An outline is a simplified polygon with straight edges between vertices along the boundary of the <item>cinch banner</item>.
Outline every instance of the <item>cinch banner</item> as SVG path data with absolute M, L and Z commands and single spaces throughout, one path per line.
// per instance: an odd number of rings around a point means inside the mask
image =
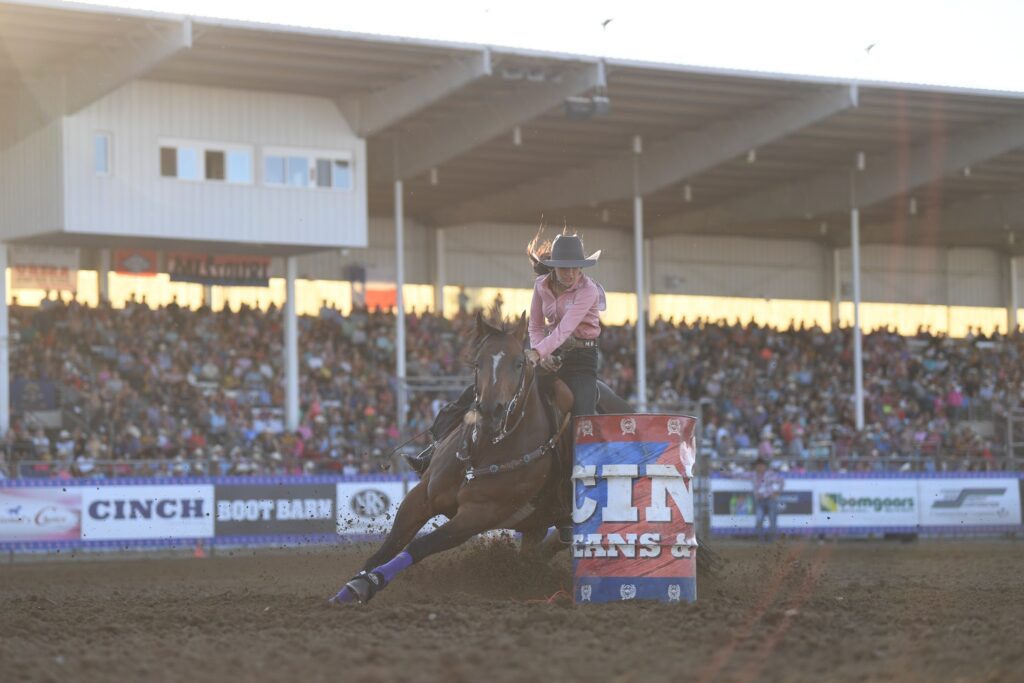
M 200 538 L 211 538 L 214 534 L 214 486 L 205 484 L 183 484 L 179 485 L 151 485 L 97 486 L 83 487 L 81 492 L 83 516 L 81 538 L 86 541 Z
M 336 484 L 289 485 L 219 485 L 215 486 L 216 502 L 216 517 L 215 532 L 217 537 L 236 536 L 294 536 L 334 534 L 336 530 Z
M 577 603 L 631 600 L 655 600 L 665 602 L 694 601 L 696 597 L 696 548 L 692 479 L 696 453 L 695 418 L 687 416 L 638 414 L 578 417 L 575 421 L 574 500 L 574 598 Z
M 233 286 L 249 286 L 266 287 L 269 283 L 270 258 L 242 256 L 219 256 L 195 253 L 168 253 L 166 265 L 171 281 L 196 283 L 206 285 Z

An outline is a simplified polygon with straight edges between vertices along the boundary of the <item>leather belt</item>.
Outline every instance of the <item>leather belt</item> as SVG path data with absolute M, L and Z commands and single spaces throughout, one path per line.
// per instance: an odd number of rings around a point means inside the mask
M 593 348 L 598 348 L 598 339 L 585 339 L 572 336 L 565 341 L 561 347 L 562 351 L 569 351 L 578 349 Z

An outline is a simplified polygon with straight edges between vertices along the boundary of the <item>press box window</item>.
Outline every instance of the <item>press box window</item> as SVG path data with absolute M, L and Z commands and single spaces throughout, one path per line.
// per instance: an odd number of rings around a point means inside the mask
M 94 174 L 101 176 L 110 175 L 111 163 L 111 136 L 107 133 L 98 133 L 94 135 Z
M 313 188 L 342 189 L 351 189 L 352 185 L 351 162 L 346 159 L 335 159 L 284 152 L 264 156 L 264 183 L 268 185 Z
M 201 169 L 201 159 L 198 149 L 191 147 L 175 147 L 163 146 L 160 151 L 160 158 L 161 176 L 186 180 L 200 180 L 202 176 Z

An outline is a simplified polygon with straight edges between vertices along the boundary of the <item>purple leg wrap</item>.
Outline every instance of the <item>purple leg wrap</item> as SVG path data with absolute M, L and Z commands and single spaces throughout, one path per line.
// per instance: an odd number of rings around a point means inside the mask
M 395 576 L 406 569 L 414 563 L 413 558 L 407 551 L 403 551 L 390 561 L 374 569 L 373 572 L 381 575 L 384 579 L 385 585 L 389 584 Z

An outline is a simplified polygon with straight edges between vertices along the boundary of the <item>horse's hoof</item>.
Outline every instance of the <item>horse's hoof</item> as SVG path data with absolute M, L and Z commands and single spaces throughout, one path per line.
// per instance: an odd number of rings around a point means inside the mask
M 373 597 L 374 592 L 370 584 L 369 580 L 362 576 L 357 576 L 351 580 L 333 597 L 328 602 L 333 605 L 352 604 L 352 603 L 365 604 Z

